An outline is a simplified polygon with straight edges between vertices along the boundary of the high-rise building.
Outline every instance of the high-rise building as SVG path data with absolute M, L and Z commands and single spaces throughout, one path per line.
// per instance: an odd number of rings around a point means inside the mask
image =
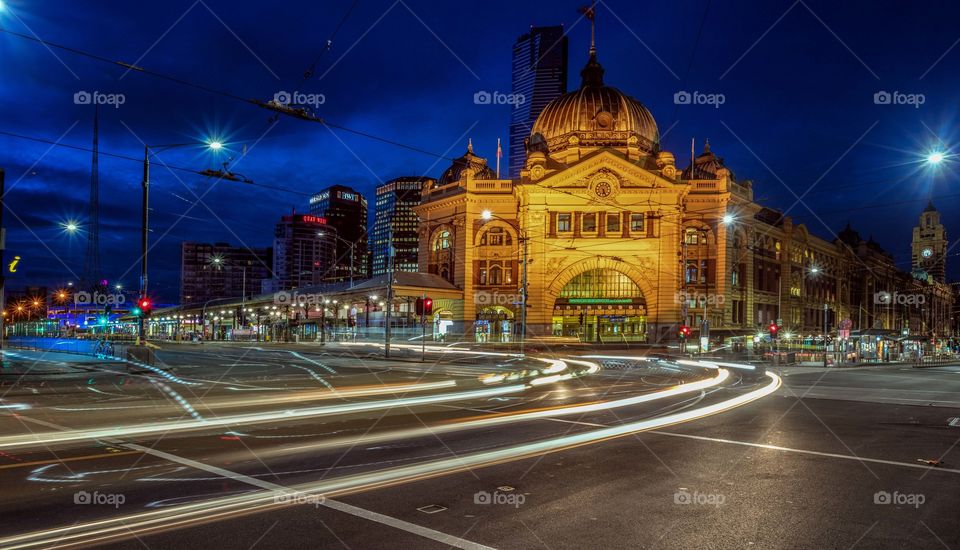
M 336 229 L 338 237 L 336 247 L 335 264 L 324 282 L 342 282 L 368 278 L 369 262 L 367 227 L 368 215 L 368 206 L 366 198 L 360 193 L 350 187 L 339 185 L 333 185 L 313 195 L 310 200 L 310 213 L 326 219 L 327 225 Z
M 394 271 L 418 272 L 418 253 L 419 239 L 418 234 L 419 218 L 411 209 L 419 204 L 423 187 L 431 185 L 435 180 L 427 177 L 398 177 L 380 186 L 376 189 L 375 216 L 371 245 L 372 255 L 372 276 L 387 273 L 391 243 L 394 249 Z
M 208 243 L 182 242 L 181 247 L 181 275 L 180 304 L 194 304 L 222 298 L 235 298 L 259 294 L 262 280 L 272 278 L 273 249 L 269 247 L 259 248 L 236 247 L 226 243 Z
M 328 223 L 327 219 L 319 216 L 302 214 L 292 214 L 281 218 L 275 229 L 273 265 L 274 278 L 270 287 L 274 290 L 287 290 L 320 284 L 330 279 L 329 275 L 335 267 L 335 259 L 337 236 L 337 229 Z
M 518 178 L 526 158 L 525 141 L 530 135 L 533 125 L 543 109 L 549 102 L 566 93 L 567 89 L 568 46 L 562 25 L 548 27 L 531 27 L 529 32 L 519 37 L 513 47 L 512 60 L 512 94 L 523 94 L 525 101 L 512 110 L 509 131 L 509 178 Z
M 926 209 L 921 213 L 919 226 L 913 228 L 912 247 L 912 263 L 914 272 L 924 272 L 937 282 L 945 282 L 947 243 L 947 236 L 945 228 L 941 223 L 940 214 L 930 201 Z

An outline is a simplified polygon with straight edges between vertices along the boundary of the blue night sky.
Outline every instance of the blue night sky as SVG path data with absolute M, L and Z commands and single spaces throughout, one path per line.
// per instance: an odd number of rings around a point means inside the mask
M 699 151 L 706 137 L 740 179 L 752 179 L 759 202 L 784 210 L 819 236 L 831 239 L 849 220 L 864 237 L 872 235 L 908 269 L 910 231 L 931 193 L 951 236 L 960 236 L 960 215 L 953 206 L 960 191 L 949 161 L 934 171 L 919 162 L 929 150 L 955 146 L 960 64 L 959 6 L 952 2 L 820 1 L 690 2 L 609 1 L 598 4 L 598 51 L 607 81 L 645 103 L 659 122 L 663 145 L 685 167 L 693 137 Z M 511 44 L 531 25 L 564 24 L 570 36 L 570 88 L 577 87 L 589 44 L 589 25 L 576 10 L 585 0 L 453 2 L 409 0 L 361 0 L 307 81 L 302 76 L 353 1 L 271 2 L 219 1 L 109 2 L 5 0 L 0 23 L 5 28 L 250 98 L 268 100 L 281 90 L 325 95 L 317 114 L 332 122 L 455 158 L 472 136 L 476 152 L 494 162 L 497 137 L 507 141 L 510 106 L 474 105 L 473 94 L 480 90 L 510 92 Z M 299 194 L 210 179 L 153 165 L 151 290 L 162 300 L 175 300 L 179 284 L 179 245 L 184 240 L 219 241 L 256 246 L 270 245 L 274 223 L 291 209 L 306 210 L 308 194 L 333 183 L 351 185 L 371 196 L 376 184 L 401 175 L 439 175 L 449 162 L 317 124 L 284 117 L 271 126 L 270 112 L 245 103 L 153 77 L 0 33 L 0 130 L 90 147 L 93 109 L 73 102 L 76 91 L 125 94 L 123 106 L 100 108 L 100 151 L 142 157 L 142 143 L 163 144 L 218 138 L 230 145 L 218 155 L 190 147 L 158 154 L 168 164 L 202 170 L 235 157 L 231 168 L 260 184 L 295 189 Z M 23 258 L 8 287 L 43 284 L 55 287 L 80 277 L 86 245 L 84 235 L 66 235 L 59 224 L 71 219 L 85 221 L 91 154 L 0 135 L 0 165 L 7 170 L 7 255 Z M 105 156 L 101 158 L 101 251 L 104 276 L 134 289 L 138 276 L 141 165 Z M 725 94 L 723 106 L 673 105 L 678 90 Z M 877 91 L 923 94 L 923 105 L 876 105 Z

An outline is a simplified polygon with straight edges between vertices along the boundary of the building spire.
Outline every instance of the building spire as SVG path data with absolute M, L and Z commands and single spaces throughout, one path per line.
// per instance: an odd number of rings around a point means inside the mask
M 467 151 L 469 154 L 473 154 L 473 151 L 472 138 L 468 138 L 468 146 Z

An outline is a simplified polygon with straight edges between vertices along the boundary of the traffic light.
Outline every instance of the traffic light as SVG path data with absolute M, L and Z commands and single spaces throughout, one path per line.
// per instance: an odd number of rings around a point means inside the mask
M 145 317 L 149 316 L 152 310 L 153 305 L 151 299 L 144 297 L 138 300 L 137 307 L 140 311 L 142 316 Z
M 416 299 L 416 304 L 415 306 L 417 315 L 421 316 L 432 315 L 433 302 L 431 298 L 425 297 L 421 297 Z
M 691 333 L 691 328 L 686 325 L 681 325 L 679 329 L 679 337 L 683 340 L 685 340 L 690 337 Z
M 772 339 L 776 339 L 778 336 L 779 331 L 779 327 L 775 322 L 771 322 L 768 328 L 769 334 Z

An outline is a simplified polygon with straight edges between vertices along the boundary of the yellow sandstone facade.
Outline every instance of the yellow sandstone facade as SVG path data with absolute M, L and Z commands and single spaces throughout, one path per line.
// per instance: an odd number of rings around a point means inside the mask
M 474 154 L 472 145 L 423 194 L 417 213 L 421 219 L 419 270 L 439 275 L 463 291 L 463 299 L 435 302 L 437 317 L 451 321 L 454 330 L 483 339 L 502 339 L 519 328 L 524 279 L 527 283 L 527 335 L 577 336 L 586 341 L 658 342 L 676 340 L 679 326 L 688 324 L 695 339 L 705 332 L 712 338 L 753 335 L 780 318 L 784 329 L 810 334 L 822 333 L 825 304 L 839 321 L 850 317 L 845 246 L 811 236 L 805 227 L 753 202 L 752 183 L 739 180 L 708 147 L 685 170 L 678 169 L 674 154 L 660 149 L 658 128 L 652 115 L 639 101 L 603 83 L 603 71 L 592 48 L 580 88 L 551 102 L 540 115 L 528 139 L 526 165 L 518 180 L 498 179 L 486 160 Z

